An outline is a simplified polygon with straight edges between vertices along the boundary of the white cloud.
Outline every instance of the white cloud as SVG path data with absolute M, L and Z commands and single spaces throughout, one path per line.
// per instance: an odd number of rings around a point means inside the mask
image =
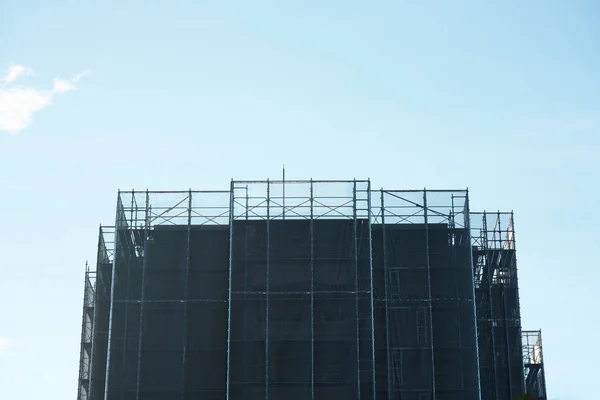
M 20 65 L 11 65 L 6 72 L 4 78 L 0 78 L 0 82 L 5 84 L 10 83 L 14 81 L 23 75 L 34 75 L 33 71 L 30 69 Z
M 77 89 L 74 83 L 73 82 L 58 78 L 55 78 L 54 81 L 53 92 L 58 94 L 76 90 Z
M 34 113 L 43 109 L 52 104 L 52 93 L 29 88 L 9 88 L 8 90 L 0 89 L 0 130 L 7 131 L 13 135 L 26 128 L 31 124 Z
M 4 77 L 0 77 L 0 131 L 6 131 L 11 134 L 16 134 L 29 126 L 32 122 L 35 113 L 51 105 L 55 95 L 66 93 L 77 89 L 76 83 L 84 76 L 90 73 L 88 70 L 78 74 L 74 74 L 70 80 L 55 78 L 51 90 L 43 90 L 34 88 L 17 86 L 12 83 L 24 75 L 34 75 L 33 71 L 21 65 L 12 65 L 7 70 Z

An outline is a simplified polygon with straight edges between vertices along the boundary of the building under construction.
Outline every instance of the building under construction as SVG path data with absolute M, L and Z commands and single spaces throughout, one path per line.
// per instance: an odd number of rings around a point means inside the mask
M 100 228 L 96 267 L 86 271 L 78 400 L 259 400 L 353 399 L 452 400 L 513 400 L 529 392 L 534 399 L 546 399 L 541 334 L 521 329 L 513 218 L 511 213 L 470 213 L 467 190 L 372 190 L 369 180 L 335 181 L 304 181 L 232 181 L 229 191 L 119 192 L 114 226 Z

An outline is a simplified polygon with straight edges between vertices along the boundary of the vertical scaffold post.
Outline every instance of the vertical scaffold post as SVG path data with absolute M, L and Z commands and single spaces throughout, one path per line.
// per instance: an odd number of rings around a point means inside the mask
M 110 376 L 111 349 L 112 339 L 112 330 L 114 306 L 116 267 L 118 256 L 119 228 L 120 230 L 122 208 L 121 199 L 121 192 L 118 190 L 115 224 L 114 254 L 113 259 L 111 277 L 111 291 L 110 296 L 108 337 L 107 348 L 106 373 L 104 393 L 104 399 L 108 400 L 108 392 Z
M 367 182 L 367 205 L 368 209 L 367 214 L 368 241 L 369 271 L 370 308 L 371 326 L 371 335 L 372 379 L 372 396 L 373 400 L 376 400 L 376 373 L 375 350 L 375 325 L 374 321 L 375 303 L 374 295 L 373 272 L 372 236 L 372 229 L 371 222 L 372 218 L 371 197 L 371 185 L 370 178 Z
M 150 238 L 149 237 L 150 233 L 151 213 L 149 193 L 146 189 L 145 210 L 144 235 L 144 251 L 142 265 L 141 288 L 140 303 L 139 326 L 138 351 L 137 368 L 136 400 L 140 400 L 141 376 L 141 360 L 144 326 L 145 291 L 145 282 L 148 259 L 149 259 Z
M 137 256 L 135 247 L 137 243 L 135 241 L 135 236 L 133 236 L 133 249 L 129 249 L 127 256 L 129 262 L 126 265 L 127 271 L 126 290 L 126 294 L 124 307 L 125 311 L 124 320 L 125 320 L 124 327 L 124 337 L 123 346 L 122 365 L 125 366 L 126 361 L 129 348 L 128 327 L 130 325 L 129 320 L 130 291 L 131 285 L 131 269 L 137 262 Z M 133 235 L 135 228 L 134 209 L 136 208 L 135 197 L 135 191 L 133 188 L 131 192 L 130 215 L 130 225 Z M 125 390 L 125 381 L 124 378 L 121 382 L 121 391 Z
M 354 292 L 355 290 L 356 322 L 356 353 L 357 361 L 356 359 L 357 377 L 357 399 L 360 400 L 361 396 L 360 367 L 360 321 L 359 298 L 359 288 L 358 279 L 359 275 L 358 270 L 358 254 L 357 223 L 357 183 L 355 178 L 353 181 L 353 221 L 352 228 L 353 250 L 353 261 L 355 281 L 355 285 Z
M 510 319 L 508 313 L 509 306 L 507 289 L 509 289 L 509 285 L 507 283 L 507 275 L 504 266 L 500 263 L 506 263 L 503 255 L 498 257 L 497 258 L 498 262 L 497 266 L 499 270 L 497 274 L 498 278 L 497 285 L 501 288 L 502 294 L 503 322 L 505 330 L 505 341 L 506 345 L 505 349 L 506 353 L 506 361 L 508 366 L 513 366 L 512 358 L 511 343 L 511 338 L 509 324 Z M 498 209 L 497 214 L 498 244 L 496 251 L 502 254 L 504 251 L 504 243 L 502 227 L 501 214 Z M 509 370 L 508 374 L 509 390 L 509 398 L 514 398 L 513 373 Z
M 249 218 L 249 188 L 247 184 L 245 187 L 245 219 L 248 220 Z
M 388 282 L 387 251 L 385 217 L 385 209 L 384 192 L 381 188 L 381 214 L 382 236 L 382 249 L 384 281 L 384 301 L 386 324 L 386 347 L 387 369 L 388 400 L 392 400 L 394 396 L 393 395 L 394 386 L 392 380 L 392 351 L 391 347 L 389 315 L 390 301 Z
M 430 349 L 431 353 L 432 373 L 432 400 L 436 400 L 436 390 L 435 367 L 434 345 L 433 328 L 433 302 L 431 284 L 431 270 L 429 248 L 429 230 L 427 196 L 427 191 L 424 187 L 423 194 L 424 224 L 425 232 L 426 262 L 427 273 L 428 293 L 429 315 Z
M 269 400 L 269 365 L 270 367 L 269 358 L 269 313 L 270 291 L 270 201 L 271 203 L 270 194 L 270 182 L 267 178 L 267 196 L 266 200 L 267 204 L 266 229 L 266 287 L 265 312 L 265 400 Z
M 89 400 L 96 400 L 92 398 L 92 380 L 94 371 L 93 371 L 96 336 L 96 328 L 97 316 L 96 312 L 98 307 L 96 305 L 96 301 L 98 298 L 98 294 L 97 290 L 98 286 L 98 280 L 102 278 L 99 269 L 98 265 L 100 261 L 98 256 L 97 258 L 96 269 L 97 273 L 95 282 L 94 283 L 94 311 L 93 316 L 91 345 L 90 368 L 89 378 L 88 385 L 88 390 Z M 101 247 L 100 244 L 103 243 L 103 234 L 102 225 L 100 225 L 99 229 L 98 250 L 99 252 Z
M 315 345 L 314 341 L 315 331 L 314 306 L 315 299 L 314 296 L 314 287 L 315 289 L 314 280 L 314 185 L 311 177 L 310 184 L 310 219 L 309 223 L 310 235 L 310 289 L 310 306 L 311 328 L 311 400 L 315 400 Z
M 87 260 L 85 266 L 84 291 L 83 301 L 82 324 L 81 334 L 80 351 L 80 355 L 78 383 L 77 400 L 81 400 L 85 397 L 86 400 L 88 396 L 84 394 L 83 384 L 84 374 L 85 376 L 84 370 L 86 367 L 84 364 L 84 358 L 85 360 L 84 352 L 86 352 L 86 322 L 87 310 L 89 299 L 88 295 L 89 267 Z M 88 365 L 89 367 L 89 360 Z M 88 371 L 89 374 L 89 368 Z
M 469 191 L 466 189 L 464 213 L 466 231 L 468 236 L 469 252 L 469 258 L 470 266 L 474 265 L 472 246 L 471 229 L 471 221 L 469 197 Z M 472 276 L 473 316 L 474 320 L 474 329 L 476 341 L 478 341 L 479 335 L 478 331 L 477 310 L 476 306 L 477 302 L 475 287 L 475 274 L 471 274 Z M 481 376 L 479 356 L 479 343 L 476 342 L 475 351 L 476 351 L 477 381 L 478 398 L 481 400 L 482 393 L 481 392 Z
M 233 247 L 234 211 L 235 192 L 234 182 L 232 179 L 230 189 L 229 223 L 229 255 L 228 288 L 228 310 L 227 345 L 227 359 L 226 382 L 226 400 L 230 400 L 231 374 L 231 318 L 232 296 L 232 285 Z M 247 213 L 245 218 L 248 218 Z M 246 214 L 247 212 L 247 205 L 246 207 Z
M 181 400 L 184 400 L 186 396 L 186 391 L 187 379 L 186 375 L 187 363 L 188 332 L 188 317 L 189 277 L 191 257 L 191 233 L 192 211 L 192 190 L 189 188 L 188 195 L 187 236 L 186 253 L 186 260 L 184 282 L 184 293 L 183 297 L 184 313 L 183 324 L 184 322 L 183 335 L 182 373 L 182 385 Z
M 511 211 L 510 214 L 509 226 L 507 229 L 507 240 L 509 240 L 509 248 L 515 251 L 512 257 L 514 269 L 510 272 L 515 275 L 513 281 L 517 292 L 515 308 L 519 311 L 519 315 L 518 334 L 520 338 L 522 334 L 522 330 L 520 314 L 520 301 L 518 289 L 519 288 L 518 279 L 518 275 L 516 255 L 516 242 L 514 227 L 514 211 Z M 523 378 L 521 383 L 522 393 L 525 389 L 525 377 L 523 374 Z M 523 357 L 521 357 L 522 368 L 521 369 L 523 372 L 525 369 L 525 363 Z M 545 386 L 545 384 L 544 369 L 542 367 L 542 381 Z M 541 329 L 539 335 L 540 348 L 541 350 Z M 546 393 L 545 388 L 544 385 L 544 393 Z M 509 232 L 511 236 L 509 238 Z
M 455 214 L 456 216 L 455 209 L 455 196 L 452 192 L 451 197 L 451 207 L 448 219 L 450 228 L 455 228 Z
M 489 307 L 489 319 L 486 324 L 490 329 L 492 344 L 492 366 L 494 377 L 494 389 L 497 400 L 500 398 L 498 384 L 497 357 L 496 353 L 497 349 L 496 332 L 494 326 L 497 321 L 497 317 L 494 312 L 494 306 L 492 286 L 493 282 L 494 268 L 492 264 L 492 259 L 493 259 L 490 247 L 488 235 L 487 220 L 487 214 L 485 211 L 482 218 L 483 234 L 482 246 L 484 246 L 485 258 L 485 271 L 487 271 L 487 275 L 485 278 L 488 291 Z

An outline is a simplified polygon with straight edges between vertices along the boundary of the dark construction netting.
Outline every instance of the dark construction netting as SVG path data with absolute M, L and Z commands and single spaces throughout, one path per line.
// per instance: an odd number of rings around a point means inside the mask
M 437 399 L 478 399 L 478 378 L 471 254 L 468 231 L 439 224 L 424 224 L 370 225 L 365 219 L 314 220 L 234 220 L 232 233 L 228 226 L 159 226 L 152 229 L 146 241 L 144 232 L 122 228 L 117 234 L 117 245 L 108 374 L 108 400 L 224 399 L 228 389 L 231 400 L 281 399 L 290 400 L 320 399 L 389 399 L 418 400 L 431 399 L 434 378 Z M 92 376 L 92 400 L 104 399 L 110 281 L 103 283 L 106 295 L 96 297 L 97 316 Z M 374 310 L 372 306 L 371 285 L 374 289 Z
M 408 224 L 404 225 L 373 225 L 373 262 L 375 287 L 377 384 L 378 397 L 407 400 L 432 399 L 434 376 L 436 399 L 478 399 L 477 360 L 473 297 L 473 283 L 470 265 L 470 247 L 468 231 L 464 229 L 451 229 L 444 225 L 429 224 L 427 231 L 424 225 Z M 427 268 L 428 259 L 429 254 L 430 275 Z
M 235 221 L 233 233 L 230 377 L 230 399 L 263 399 L 267 396 L 276 399 L 310 399 L 314 390 L 314 398 L 333 399 L 355 398 L 359 390 L 363 399 L 373 399 L 373 376 L 370 296 L 368 232 L 364 221 L 340 220 L 291 221 L 276 220 L 272 221 Z
M 476 289 L 479 342 L 479 352 L 482 400 L 507 399 L 517 399 L 522 395 L 524 378 L 523 373 L 523 353 L 521 341 L 520 311 L 517 279 L 515 250 L 509 249 L 494 249 L 480 250 L 474 249 L 474 263 L 480 262 L 484 267 L 480 285 Z M 498 271 L 506 272 L 502 278 L 498 278 Z
M 89 399 L 103 399 L 105 385 L 107 348 L 109 328 L 108 324 L 109 318 L 111 282 L 112 264 L 99 262 L 97 265 L 97 277 L 95 285 L 95 293 L 96 293 L 94 306 L 95 320 L 93 338 L 92 352 L 90 392 Z
M 193 228 L 181 227 L 156 227 L 144 244 L 144 257 L 134 251 L 135 244 L 127 238 L 137 236 L 128 231 L 119 236 L 118 251 L 115 263 L 116 267 L 108 389 L 108 399 L 181 399 L 183 392 L 189 399 L 221 399 L 225 385 L 227 334 L 227 317 L 229 234 L 226 226 Z M 188 235 L 190 245 L 188 254 Z

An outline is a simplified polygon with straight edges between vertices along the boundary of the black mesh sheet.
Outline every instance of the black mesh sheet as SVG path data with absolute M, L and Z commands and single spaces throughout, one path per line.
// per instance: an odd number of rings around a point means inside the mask
M 301 399 L 320 398 L 347 400 L 354 398 L 373 399 L 373 360 L 371 347 L 370 258 L 367 224 L 361 221 L 308 220 L 274 221 L 235 221 L 233 228 L 230 378 L 230 398 L 248 400 L 270 398 Z
M 252 400 L 259 399 L 318 399 L 425 399 L 432 395 L 434 377 L 437 399 L 477 399 L 478 391 L 473 285 L 468 232 L 443 225 L 370 225 L 366 220 L 308 220 L 234 220 L 231 233 L 228 226 L 184 226 L 158 227 L 148 232 L 148 239 L 139 246 L 140 233 L 120 232 L 116 258 L 110 348 L 107 353 L 108 301 L 97 303 L 98 322 L 92 387 L 97 399 L 104 397 L 103 367 L 109 354 L 108 399 L 224 399 L 228 389 L 230 399 Z M 516 355 L 518 331 L 504 328 L 505 342 L 496 341 L 496 346 Z M 509 290 L 505 287 L 503 304 L 495 303 L 496 313 L 513 316 L 515 304 L 505 297 Z M 491 373 L 483 366 L 482 375 Z
M 229 235 L 227 227 L 203 226 L 177 226 L 173 227 L 158 227 L 149 232 L 148 238 L 142 246 L 134 240 L 145 235 L 134 235 L 132 230 L 120 231 L 115 266 L 114 302 L 112 306 L 111 335 L 107 393 L 109 399 L 179 399 L 185 398 L 222 399 L 226 385 L 228 267 L 229 257 Z M 92 399 L 103 399 L 98 390 L 98 397 Z
M 521 344 L 521 334 L 520 313 L 515 252 L 511 249 L 492 249 L 485 250 L 473 248 L 473 263 L 483 265 L 481 281 L 476 290 L 477 317 L 479 340 L 479 360 L 481 380 L 482 400 L 505 399 L 519 399 L 524 390 L 523 383 L 524 379 L 523 370 L 523 352 Z
M 375 312 L 377 392 L 379 397 L 394 399 L 428 399 L 433 395 L 435 377 L 435 397 L 446 399 L 478 399 L 477 349 L 469 237 L 468 231 L 453 229 L 443 224 L 395 224 L 395 225 L 373 225 L 373 271 L 376 307 Z
M 141 304 L 141 283 L 143 259 L 135 250 L 134 236 L 135 232 L 131 230 L 124 229 L 117 231 L 118 245 L 114 265 L 114 299 L 111 307 L 110 334 L 108 353 L 109 360 L 107 374 L 108 383 L 107 388 L 108 398 L 134 399 L 136 394 L 137 386 Z
M 106 371 L 109 325 L 110 299 L 112 264 L 100 263 L 97 266 L 96 293 L 94 307 L 94 327 L 91 364 L 90 399 L 102 399 L 104 395 Z

